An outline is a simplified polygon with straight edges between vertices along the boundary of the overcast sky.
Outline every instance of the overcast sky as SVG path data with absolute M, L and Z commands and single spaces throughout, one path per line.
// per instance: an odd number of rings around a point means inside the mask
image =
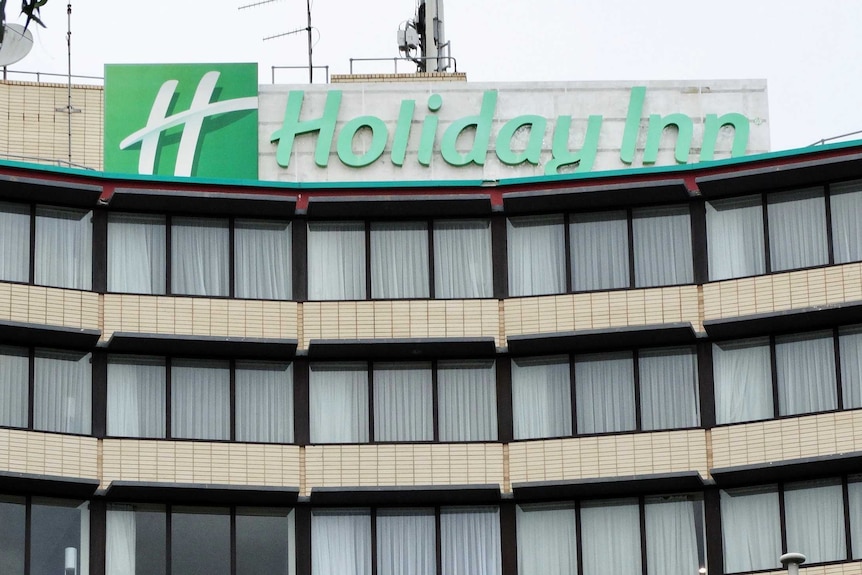
M 862 129 L 862 0 L 727 0 L 709 2 L 686 0 L 528 0 L 448 0 L 445 6 L 446 30 L 458 68 L 470 81 L 697 80 L 764 78 L 768 81 L 772 150 L 804 147 L 818 140 Z M 262 83 L 271 83 L 271 66 L 307 65 L 306 33 L 266 41 L 262 38 L 306 26 L 306 0 L 277 0 L 239 11 L 253 0 L 169 1 L 165 0 L 98 2 L 72 2 L 72 74 L 102 76 L 104 63 L 215 62 L 259 62 Z M 397 57 L 396 30 L 403 21 L 414 17 L 416 0 L 313 0 L 314 65 L 329 65 L 332 73 L 348 73 L 350 58 Z M 66 73 L 67 2 L 50 0 L 41 12 L 47 29 L 35 28 L 35 45 L 30 55 L 9 70 Z M 392 63 L 356 63 L 355 72 L 392 72 Z M 307 82 L 307 72 L 277 72 L 276 83 Z M 21 22 L 12 0 L 7 7 L 9 22 Z M 413 70 L 406 61 L 398 71 Z

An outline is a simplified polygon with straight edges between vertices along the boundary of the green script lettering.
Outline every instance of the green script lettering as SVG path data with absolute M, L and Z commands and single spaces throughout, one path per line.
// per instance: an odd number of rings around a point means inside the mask
M 271 142 L 278 141 L 276 156 L 276 160 L 279 166 L 287 168 L 292 154 L 294 140 L 297 135 L 318 131 L 318 138 L 314 156 L 316 164 L 321 167 L 327 166 L 333 138 L 342 95 L 341 90 L 333 90 L 328 92 L 323 116 L 316 119 L 299 121 L 304 95 L 304 91 L 290 91 L 282 127 L 271 135 Z

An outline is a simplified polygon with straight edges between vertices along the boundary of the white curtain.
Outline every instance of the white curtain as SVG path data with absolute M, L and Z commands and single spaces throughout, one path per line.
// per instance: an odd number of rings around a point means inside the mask
M 834 349 L 832 333 L 827 331 L 776 337 L 776 360 L 780 416 L 832 410 L 837 409 L 837 392 Z
M 642 430 L 671 429 L 694 427 L 700 425 L 699 397 L 697 370 L 697 357 L 693 348 L 689 347 L 642 350 L 639 355 L 639 376 L 642 416 Z
M 512 360 L 512 398 L 514 439 L 525 439 L 569 436 L 572 432 L 571 392 L 569 363 L 567 357 L 550 357 Z
M 440 441 L 497 441 L 497 411 L 494 361 L 439 361 L 437 373 L 439 436 Z
M 92 279 L 92 212 L 83 210 L 37 206 L 36 213 L 35 272 L 35 284 L 42 285 L 87 290 L 91 289 Z
M 565 233 L 562 215 L 509 218 L 507 223 L 508 235 L 508 272 L 509 292 L 510 296 L 522 296 L 563 293 L 566 287 L 565 272 Z
M 291 363 L 245 362 L 237 362 L 235 373 L 235 421 L 237 441 L 288 443 L 293 441 L 293 379 Z
M 636 410 L 634 388 L 634 372 L 632 355 L 628 352 L 609 353 L 580 355 L 575 357 L 575 391 L 578 433 L 585 434 L 634 430 L 636 426 Z
M 851 532 L 851 546 L 853 553 L 853 560 L 862 557 L 862 476 L 857 475 L 853 476 L 848 477 L 848 492 L 849 516 Z
M 136 522 L 135 511 L 131 505 L 108 505 L 106 516 L 106 575 L 136 575 Z
M 862 260 L 862 180 L 830 185 L 830 196 L 832 227 L 832 234 L 834 261 L 838 264 Z
M 435 298 L 487 298 L 493 295 L 490 221 L 486 220 L 445 220 L 434 222 L 433 229 Z
M 702 550 L 704 549 L 703 514 L 703 506 L 702 501 L 686 496 L 648 497 L 645 502 L 645 522 L 647 549 L 647 575 L 693 575 L 702 567 L 706 566 Z
M 442 574 L 447 575 L 501 575 L 501 549 L 499 511 L 498 507 L 466 507 L 452 508 L 442 507 L 440 521 Z
M 731 198 L 706 202 L 706 216 L 709 277 L 713 281 L 761 274 L 765 273 L 765 256 L 762 201 L 760 196 L 746 196 L 739 198 Z
M 230 440 L 230 370 L 228 361 L 198 360 L 174 360 L 171 367 L 171 436 L 177 438 L 211 439 Z
M 34 428 L 38 430 L 80 434 L 89 434 L 91 430 L 91 403 L 92 391 L 91 358 L 90 354 L 37 349 L 35 357 Z
M 374 424 L 374 441 L 429 441 L 433 439 L 433 409 L 432 376 L 430 364 L 411 364 L 382 363 L 374 365 L 373 378 Z
M 824 194 L 822 188 L 808 189 L 769 194 L 768 199 L 768 217 L 771 271 L 777 271 L 828 264 L 828 253 Z
M 171 293 L 181 295 L 220 296 L 229 296 L 229 252 L 230 234 L 228 220 L 215 218 L 185 218 L 177 217 L 172 219 L 171 242 Z
M 629 264 L 628 219 L 625 211 L 574 214 L 570 215 L 570 248 L 572 287 L 573 291 L 601 290 L 630 287 Z
M 639 505 L 635 499 L 622 499 L 620 500 L 590 501 L 582 503 L 581 514 L 581 526 L 583 565 L 583 575 L 642 575 Z
M 785 484 L 784 494 L 787 541 L 788 552 L 803 552 L 810 564 L 847 559 L 843 497 L 841 482 L 836 479 Z
M 375 222 L 371 224 L 370 245 L 371 252 L 370 257 L 372 280 L 372 297 L 385 299 L 406 298 L 428 298 L 430 292 L 429 269 L 429 252 L 427 224 L 420 222 L 405 222 L 389 223 Z
M 377 575 L 436 575 L 436 535 L 435 518 L 433 509 L 426 510 L 418 509 L 388 509 L 379 511 L 376 518 L 377 540 Z
M 555 504 L 540 504 L 520 505 L 516 506 L 518 575 L 577 575 L 576 517 L 574 503 Z
M 108 217 L 108 275 L 107 284 L 109 292 L 124 292 L 148 294 L 164 294 L 166 289 L 166 217 L 161 215 L 111 213 Z
M 26 348 L 0 346 L 0 399 L 0 426 L 21 427 L 27 427 L 28 423 L 29 381 L 29 355 Z
M 290 299 L 292 294 L 292 263 L 291 252 L 292 240 L 290 223 L 280 221 L 243 220 L 239 219 L 235 221 L 235 296 L 241 298 L 280 300 Z
M 779 498 L 775 486 L 763 488 L 749 488 L 720 491 L 724 564 L 726 573 L 741 572 L 780 567 L 778 558 L 782 553 L 779 507 Z
M 108 361 L 107 374 L 107 432 L 109 436 L 130 437 L 145 437 L 160 438 L 165 437 L 166 415 L 166 393 L 165 389 L 166 377 L 165 360 L 159 357 L 111 356 Z
M 4 202 L 0 202 L 0 252 L 3 256 L 0 260 L 0 280 L 4 281 L 29 282 L 30 228 L 30 206 L 25 204 L 16 204 Z
M 371 557 L 371 525 L 369 510 L 336 510 L 313 510 L 312 515 L 311 544 L 312 560 L 312 575 L 372 575 Z
M 369 441 L 369 413 L 368 378 L 367 363 L 355 363 L 353 364 L 312 364 L 310 369 L 309 394 L 309 407 L 310 437 L 312 443 L 363 443 Z
M 360 222 L 315 222 L 308 224 L 308 296 L 310 300 L 349 300 L 366 299 L 366 249 L 364 223 Z
M 716 419 L 718 424 L 735 423 L 773 418 L 774 414 L 772 384 L 772 372 L 768 337 L 715 343 L 712 347 Z
M 670 206 L 668 207 L 642 208 L 633 210 L 633 242 L 636 286 L 644 287 L 692 283 L 693 279 L 693 267 L 689 208 L 685 206 Z
M 843 408 L 848 409 L 862 407 L 862 329 L 857 326 L 850 328 L 842 328 L 839 335 L 840 366 L 842 389 Z

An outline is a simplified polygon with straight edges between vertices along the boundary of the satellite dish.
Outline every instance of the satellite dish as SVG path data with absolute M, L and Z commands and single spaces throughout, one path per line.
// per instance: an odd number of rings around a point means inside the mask
M 0 44 L 0 66 L 7 66 L 15 63 L 23 59 L 29 53 L 33 46 L 33 37 L 30 30 L 25 30 L 23 25 L 11 23 L 4 26 L 5 31 L 2 44 Z

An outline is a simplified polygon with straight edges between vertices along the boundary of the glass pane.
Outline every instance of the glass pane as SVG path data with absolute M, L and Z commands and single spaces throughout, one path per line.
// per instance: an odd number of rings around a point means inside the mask
M 784 500 L 788 550 L 804 550 L 808 563 L 816 563 L 847 558 L 843 498 L 841 480 L 835 479 L 785 484 Z
M 166 217 L 161 215 L 129 214 L 110 213 L 108 217 L 108 291 L 150 294 L 164 294 L 166 287 Z
M 514 439 L 520 439 L 568 436 L 572 433 L 571 389 L 569 363 L 567 357 L 549 357 L 547 358 L 526 358 L 512 361 L 512 396 Z
M 440 524 L 441 544 L 441 561 L 442 573 L 449 575 L 501 575 L 501 550 L 499 509 L 495 507 L 479 507 L 451 508 L 443 507 L 441 511 Z
M 835 263 L 838 264 L 862 260 L 862 179 L 840 184 L 834 184 L 830 186 L 830 194 L 833 249 Z
M 434 277 L 436 298 L 486 298 L 493 296 L 490 222 L 486 220 L 448 220 L 434 222 Z
M 429 441 L 433 439 L 433 411 L 432 374 L 430 364 L 409 364 L 382 363 L 375 364 L 373 373 L 374 425 L 374 441 Z
M 760 196 L 747 196 L 739 198 L 706 201 L 707 242 L 709 261 L 709 276 L 712 281 L 761 274 L 765 273 L 765 256 L 762 201 Z
M 24 575 L 25 549 L 25 520 L 26 510 L 24 497 L 0 496 L 0 536 L 0 574 L 7 575 Z
M 692 283 L 693 279 L 693 269 L 690 216 L 688 206 L 668 206 L 655 208 L 641 208 L 633 210 L 633 238 L 635 269 L 635 286 L 642 287 Z
M 312 364 L 310 368 L 309 394 L 310 398 L 309 416 L 310 424 L 310 437 L 312 443 L 358 443 L 367 442 L 369 438 L 369 404 L 367 363 L 353 363 L 351 364 Z
M 89 571 L 89 514 L 87 502 L 33 498 L 31 510 L 32 514 L 30 538 L 30 575 L 54 575 L 65 573 L 65 568 L 74 566 L 77 575 L 87 575 Z
M 29 372 L 29 354 L 26 348 L 0 346 L 0 399 L 0 426 L 21 427 L 26 427 L 28 418 Z
M 371 528 L 370 511 L 361 509 L 343 510 L 313 510 L 311 531 L 312 555 L 312 575 L 371 575 Z
M 825 331 L 776 337 L 776 360 L 780 416 L 832 410 L 837 409 L 837 392 L 834 350 L 832 332 Z
M 691 575 L 706 567 L 703 500 L 698 496 L 678 495 L 680 496 L 647 497 L 645 501 L 645 525 L 646 531 L 648 575 Z
M 377 575 L 433 575 L 437 574 L 436 563 L 436 522 L 433 510 L 413 509 L 383 509 L 378 512 L 376 520 L 377 534 Z
M 429 253 L 427 224 L 419 222 L 371 223 L 370 246 L 371 250 L 372 298 L 428 298 L 430 293 L 429 272 Z
M 639 355 L 639 366 L 642 419 L 643 430 L 672 429 L 695 427 L 700 424 L 699 397 L 697 370 L 697 355 L 692 347 L 642 350 Z
M 723 342 L 713 344 L 713 365 L 717 424 L 734 423 L 772 418 L 774 414 L 772 386 L 772 375 L 769 342 L 768 338 Z
M 236 441 L 246 441 L 288 443 L 293 442 L 293 371 L 290 363 L 251 362 L 238 362 L 236 366 L 236 395 L 235 399 L 236 419 Z
M 636 426 L 636 410 L 634 390 L 634 371 L 633 358 L 630 352 L 609 353 L 580 355 L 575 357 L 575 388 L 577 415 L 577 431 L 582 434 L 601 433 L 634 430 Z
M 292 243 L 290 222 L 274 221 L 244 220 L 238 219 L 235 223 L 235 296 L 241 298 L 284 300 L 290 299 L 292 294 L 292 259 L 291 255 Z
M 522 296 L 561 293 L 565 291 L 565 234 L 562 215 L 509 218 L 507 226 L 508 234 L 508 272 L 509 292 L 510 296 Z
M 439 441 L 495 441 L 497 437 L 497 418 L 496 385 L 494 362 L 480 361 L 439 361 L 437 374 L 438 396 Z
M 771 271 L 776 271 L 828 264 L 828 256 L 824 194 L 822 187 L 802 190 L 769 194 L 768 199 L 768 217 Z
M 165 436 L 166 412 L 166 373 L 164 358 L 133 356 L 111 356 L 108 361 L 107 374 L 107 431 L 109 436 L 161 438 Z
M 576 518 L 574 503 L 564 504 L 540 504 L 520 505 L 516 506 L 517 529 L 518 575 L 577 575 Z
M 30 205 L 0 202 L 0 253 L 4 254 L 0 261 L 0 281 L 29 282 L 30 226 Z
M 583 502 L 581 510 L 581 523 L 583 566 L 583 575 L 642 575 L 639 511 L 637 500 L 631 499 L 593 501 Z
M 171 517 L 171 575 L 231 575 L 231 566 L 230 516 L 228 508 L 194 508 L 174 507 Z
M 35 273 L 35 284 L 42 285 L 87 290 L 91 289 L 92 279 L 92 211 L 38 206 L 36 210 Z
M 576 214 L 570 215 L 570 248 L 572 287 L 573 291 L 602 290 L 629 287 L 629 262 L 628 221 L 625 211 Z
M 843 327 L 839 332 L 840 370 L 841 374 L 843 407 L 846 409 L 862 407 L 862 326 Z
M 167 554 L 166 517 L 164 507 L 156 505 L 134 505 L 114 504 L 108 505 L 106 517 L 106 575 L 164 575 L 166 571 L 166 558 Z
M 294 529 L 292 513 L 288 510 L 268 509 L 250 509 L 238 508 L 236 515 L 236 575 L 291 575 L 294 555 Z
M 855 476 L 850 476 L 848 480 L 849 513 L 851 532 L 851 545 L 853 552 L 853 560 L 862 557 L 862 476 L 857 475 Z
M 230 374 L 228 361 L 176 360 L 172 363 L 171 374 L 171 435 L 176 438 L 217 439 L 225 440 L 230 438 Z
M 722 531 L 725 571 L 729 573 L 781 567 L 778 559 L 782 552 L 778 493 L 774 485 L 760 488 L 749 488 L 720 491 L 721 503 Z
M 91 430 L 92 387 L 91 360 L 90 354 L 85 354 L 52 350 L 36 350 L 34 371 L 34 428 L 40 430 L 82 434 L 89 434 Z
M 212 218 L 186 218 L 176 217 L 172 219 L 171 242 L 171 289 L 173 294 L 212 296 L 229 296 L 229 229 L 228 220 Z
M 308 296 L 310 300 L 347 300 L 366 299 L 366 249 L 364 224 L 360 222 L 314 222 L 308 224 Z

